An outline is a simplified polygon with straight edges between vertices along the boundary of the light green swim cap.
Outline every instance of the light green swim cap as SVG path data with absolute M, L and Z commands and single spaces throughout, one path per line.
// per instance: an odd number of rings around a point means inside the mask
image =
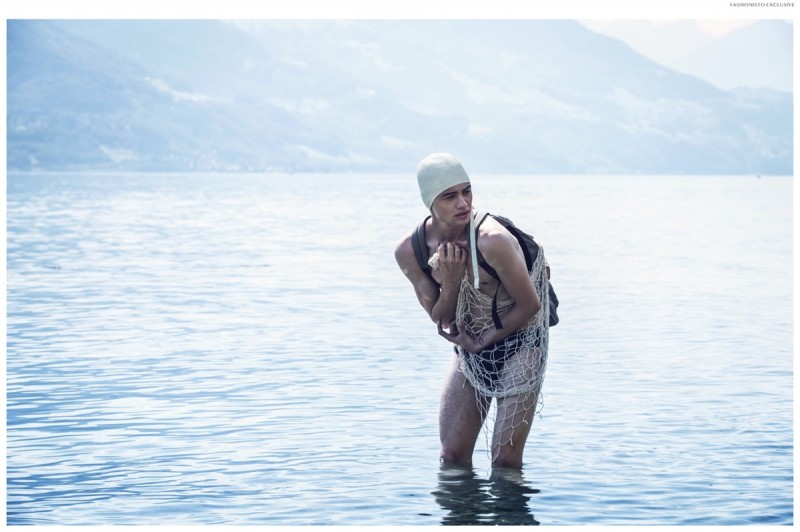
M 456 157 L 447 153 L 434 153 L 423 159 L 419 164 L 417 170 L 417 178 L 423 203 L 430 209 L 433 202 L 444 190 L 456 185 L 470 182 L 469 177 Z

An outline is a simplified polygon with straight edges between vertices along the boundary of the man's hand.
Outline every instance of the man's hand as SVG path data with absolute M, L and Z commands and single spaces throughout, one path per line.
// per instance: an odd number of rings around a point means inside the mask
M 437 251 L 439 259 L 439 267 L 445 282 L 449 281 L 454 282 L 456 279 L 459 283 L 463 276 L 468 253 L 467 250 L 458 245 L 451 242 L 445 242 L 438 245 Z
M 439 335 L 454 344 L 470 352 L 476 353 L 484 349 L 484 341 L 480 338 L 474 338 L 467 332 L 465 327 L 461 324 L 456 323 L 449 328 L 451 332 L 454 328 L 456 333 L 445 331 L 440 320 L 438 324 L 438 331 Z

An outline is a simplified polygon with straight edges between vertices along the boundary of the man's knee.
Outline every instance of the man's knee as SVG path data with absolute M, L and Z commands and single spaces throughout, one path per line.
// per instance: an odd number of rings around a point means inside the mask
M 500 445 L 493 454 L 492 465 L 496 467 L 517 468 L 522 468 L 522 446 Z
M 472 449 L 468 450 L 461 447 L 455 447 L 443 444 L 440 453 L 440 462 L 444 464 L 459 465 L 470 465 L 472 458 Z

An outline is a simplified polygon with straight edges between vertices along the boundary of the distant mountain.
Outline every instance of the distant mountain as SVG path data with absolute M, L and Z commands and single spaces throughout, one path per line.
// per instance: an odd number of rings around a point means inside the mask
M 131 43 L 125 55 L 113 46 L 101 46 L 88 35 L 78 37 L 70 31 L 87 27 L 80 23 L 41 21 L 8 21 L 8 168 L 70 169 L 193 170 L 260 170 L 270 168 L 289 168 L 303 155 L 294 145 L 319 142 L 306 125 L 284 110 L 261 105 L 245 91 L 236 91 L 237 72 L 220 70 L 224 58 L 215 64 L 210 60 L 225 36 L 247 37 L 225 24 L 200 22 L 186 25 L 154 22 L 111 22 L 90 24 L 121 41 Z M 221 88 L 230 79 L 225 91 L 207 92 L 195 88 L 196 80 L 214 79 Z M 183 42 L 188 51 L 175 49 L 175 42 Z M 234 47 L 239 53 L 248 40 L 244 39 Z M 209 70 L 196 65 L 208 60 Z M 253 44 L 250 50 L 261 53 L 260 47 Z M 190 70 L 190 59 L 196 63 Z
M 594 31 L 623 41 L 640 54 L 668 67 L 675 68 L 676 63 L 712 42 L 715 38 L 704 30 L 696 20 L 642 20 L 619 19 L 615 20 L 580 20 L 581 24 Z
M 599 35 L 572 21 L 157 21 L 10 21 L 8 25 L 8 169 L 62 169 L 409 172 L 427 152 L 445 150 L 458 154 L 476 171 L 546 173 L 695 173 L 699 174 L 792 173 L 792 94 L 760 91 L 726 91 L 648 60 L 619 41 Z
M 789 92 L 793 91 L 793 26 L 787 22 L 780 20 L 763 20 L 732 32 L 699 48 L 699 50 L 677 60 L 675 66 L 681 71 L 701 77 L 724 89 L 745 88 L 770 88 Z
M 783 20 L 770 20 L 750 21 L 745 26 L 718 37 L 713 35 L 702 28 L 700 22 L 695 20 L 624 20 L 608 21 L 582 20 L 582 24 L 598 33 L 622 40 L 638 52 L 655 61 L 680 72 L 690 74 L 725 90 L 738 88 L 769 89 L 791 92 L 793 75 L 792 41 L 793 25 Z

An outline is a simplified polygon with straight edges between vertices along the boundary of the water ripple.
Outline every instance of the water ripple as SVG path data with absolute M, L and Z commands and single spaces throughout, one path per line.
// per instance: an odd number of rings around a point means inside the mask
M 394 265 L 391 245 L 421 216 L 414 183 L 400 177 L 348 176 L 129 176 L 8 176 L 7 406 L 7 523 L 12 525 L 197 524 L 320 525 L 542 524 L 655 525 L 789 524 L 793 523 L 791 179 L 559 178 L 492 176 L 484 197 L 522 226 L 537 228 L 545 242 L 562 303 L 562 322 L 553 332 L 542 416 L 535 421 L 522 473 L 500 475 L 489 467 L 485 441 L 479 438 L 474 469 L 441 469 L 438 463 L 437 400 L 449 353 Z M 532 211 L 525 196 L 511 192 L 532 183 L 550 198 Z

